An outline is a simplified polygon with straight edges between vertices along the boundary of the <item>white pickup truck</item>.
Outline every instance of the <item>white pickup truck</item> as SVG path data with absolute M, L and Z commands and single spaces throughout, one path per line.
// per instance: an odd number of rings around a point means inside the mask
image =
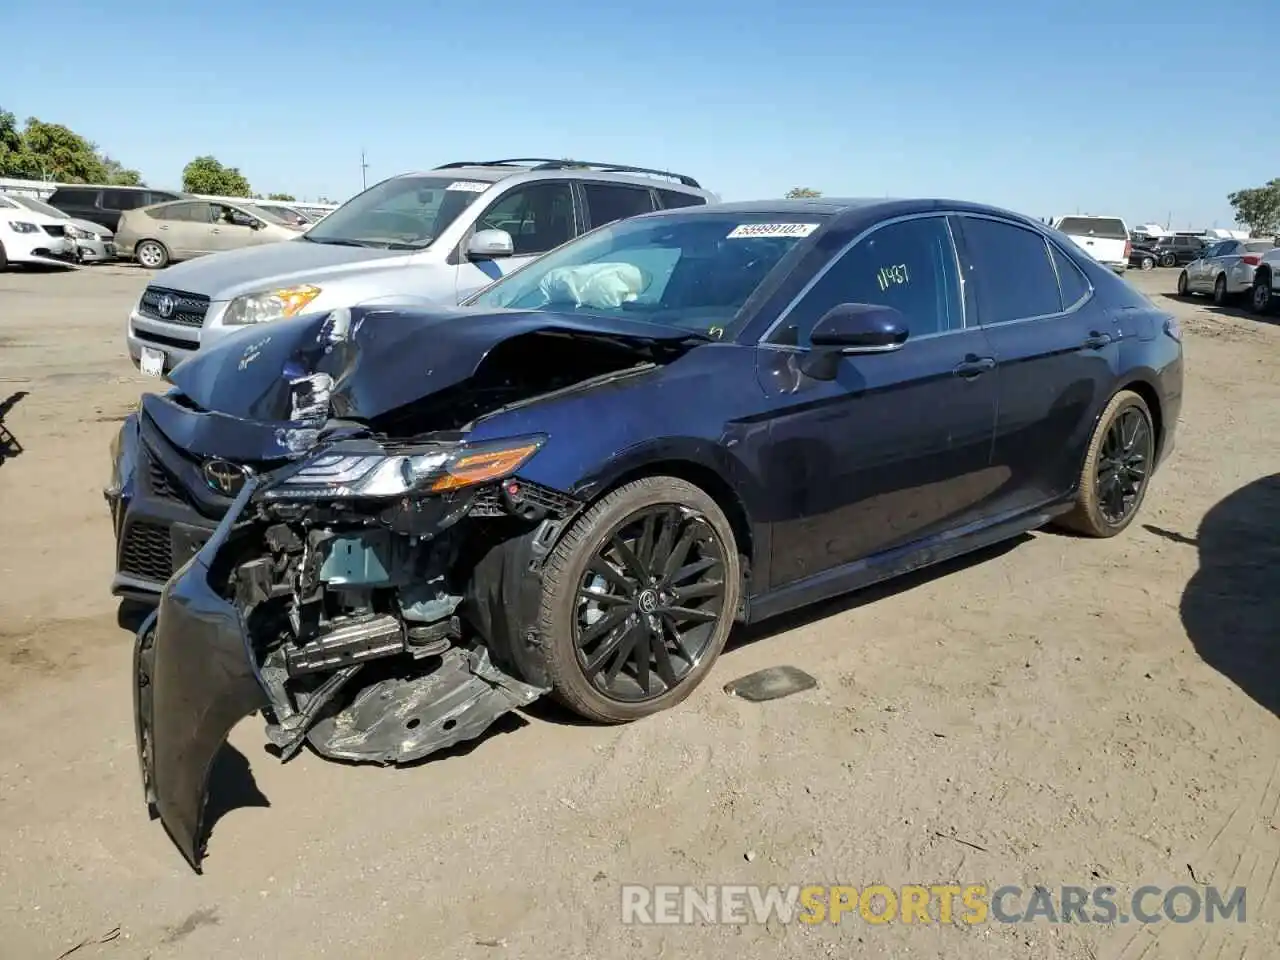
M 1118 274 L 1123 274 L 1127 270 L 1132 250 L 1128 228 L 1122 218 L 1112 216 L 1071 215 L 1052 218 L 1051 225 L 1065 234 L 1094 259 L 1108 267 Z

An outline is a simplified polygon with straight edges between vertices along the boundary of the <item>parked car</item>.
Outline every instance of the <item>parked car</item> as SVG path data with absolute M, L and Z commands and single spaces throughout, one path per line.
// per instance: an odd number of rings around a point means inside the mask
M 1277 297 L 1280 297 L 1280 245 L 1276 245 L 1262 253 L 1254 272 L 1253 283 L 1249 293 L 1249 307 L 1252 312 L 1260 315 L 1269 313 L 1275 305 Z M 1276 242 L 1280 244 L 1280 237 Z
M 281 242 L 295 238 L 300 228 L 277 219 L 271 214 L 254 206 L 199 200 L 181 200 L 137 209 L 123 214 L 116 242 L 122 255 L 149 269 L 160 270 L 173 263 L 220 252 Z
M 1052 226 L 1071 238 L 1079 247 L 1096 260 L 1119 274 L 1123 274 L 1129 265 L 1132 247 L 1128 228 L 1122 218 L 1106 216 L 1075 215 L 1057 217 L 1052 220 Z
M 112 231 L 96 223 L 71 217 L 37 198 L 23 195 L 0 195 L 0 210 L 25 209 L 60 221 L 63 225 L 63 235 L 73 241 L 75 259 L 81 263 L 104 262 L 114 260 L 117 254 Z
M 462 298 L 592 227 L 638 213 L 707 202 L 715 197 L 689 176 L 615 164 L 587 164 L 550 160 L 502 160 L 479 163 L 450 163 L 430 172 L 401 175 L 382 181 L 347 202 L 291 242 L 226 253 L 175 266 L 145 290 L 128 318 L 128 352 L 141 370 L 166 372 L 199 349 L 255 325 L 313 311 L 389 298 L 456 305 Z M 157 306 L 166 295 L 185 305 L 179 313 L 162 317 Z
M 183 194 L 170 191 L 156 190 L 144 187 L 78 185 L 58 187 L 46 202 L 73 218 L 90 221 L 105 227 L 118 234 L 121 215 L 125 212 L 152 204 L 179 199 Z
M 1177 283 L 1178 294 L 1184 296 L 1200 293 L 1211 293 L 1215 304 L 1222 305 L 1253 289 L 1255 270 L 1265 253 L 1275 248 L 1274 240 L 1245 240 L 1230 239 L 1217 242 L 1208 247 L 1200 258 L 1188 264 L 1180 274 Z
M 253 201 L 253 207 L 264 211 L 270 214 L 280 221 L 304 229 L 308 228 L 320 218 L 311 216 L 299 209 L 282 203 L 274 202 L 265 202 Z
M 457 308 L 360 307 L 305 314 L 275 324 L 256 338 L 224 339 L 175 369 L 171 393 L 147 393 L 119 432 L 107 495 L 119 540 L 117 589 L 166 585 L 135 644 L 134 701 L 145 796 L 193 866 L 202 858 L 202 811 L 210 762 L 232 725 L 261 709 L 269 738 L 285 760 L 307 744 L 328 759 L 404 764 L 481 733 L 497 716 L 549 692 L 589 721 L 624 723 L 679 704 L 709 673 L 735 621 L 756 621 L 1057 522 L 1093 537 L 1114 537 L 1134 522 L 1153 471 L 1172 447 L 1182 394 L 1182 349 L 1177 321 L 1054 230 L 995 207 L 935 200 L 806 200 L 671 209 L 608 224 L 501 278 Z
M 53 264 L 66 266 L 76 263 L 76 242 L 66 234 L 66 220 L 29 209 L 17 203 L 15 198 L 0 195 L 0 274 L 9 268 L 9 264 Z
M 1185 265 L 1200 258 L 1212 242 L 1202 237 L 1179 235 L 1172 235 L 1160 239 L 1146 248 L 1156 256 L 1158 265 L 1162 267 L 1171 267 Z

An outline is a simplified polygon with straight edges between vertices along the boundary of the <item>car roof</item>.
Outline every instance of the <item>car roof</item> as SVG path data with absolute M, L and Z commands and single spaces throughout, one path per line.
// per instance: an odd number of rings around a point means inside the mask
M 619 182 L 705 196 L 713 196 L 693 178 L 674 172 L 616 164 L 590 163 L 533 159 L 529 160 L 504 160 L 485 162 L 453 162 L 428 170 L 410 171 L 398 174 L 389 179 L 412 177 L 450 178 L 493 183 L 518 178 L 522 180 L 567 179 L 586 179 Z
M 915 214 L 944 211 L 992 215 L 1013 220 L 1042 229 L 1046 226 L 1039 221 L 1017 212 L 980 203 L 940 198 L 823 198 L 814 198 L 722 202 L 698 206 L 676 208 L 639 215 L 643 217 L 702 216 L 722 214 L 738 214 L 746 216 L 770 215 L 780 217 L 827 216 L 843 228 L 860 224 L 870 225 L 878 221 Z

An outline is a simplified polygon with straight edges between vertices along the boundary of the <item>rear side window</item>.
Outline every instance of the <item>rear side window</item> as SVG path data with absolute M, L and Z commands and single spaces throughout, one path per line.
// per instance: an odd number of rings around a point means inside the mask
M 50 202 L 56 206 L 62 204 L 81 206 L 95 206 L 97 199 L 98 191 L 73 188 L 64 188 L 56 190 L 50 198 Z
M 170 201 L 179 199 L 177 195 L 166 192 L 151 191 L 149 202 L 156 203 Z M 137 204 L 141 206 L 146 204 Z
M 1065 217 L 1057 227 L 1061 232 L 1072 235 L 1083 236 L 1091 235 L 1099 238 L 1124 240 L 1128 240 L 1128 233 L 1123 222 L 1117 218 L 1089 217 Z
M 210 219 L 210 204 L 200 202 L 189 202 L 187 203 L 175 203 L 146 210 L 146 214 L 154 219 L 170 221 L 199 222 L 208 223 Z
M 649 189 L 644 188 L 613 184 L 585 182 L 582 185 L 586 199 L 591 225 L 597 227 L 610 222 L 653 211 L 653 207 Z
M 1078 266 L 1061 250 L 1051 242 L 1049 246 L 1052 260 L 1056 269 L 1061 297 L 1062 310 L 1070 309 L 1084 299 L 1090 291 L 1089 282 Z
M 657 192 L 663 209 L 673 209 L 697 205 L 704 205 L 708 202 L 705 197 L 672 190 L 665 190 L 659 189 Z
M 146 193 L 142 191 L 103 190 L 102 195 L 102 208 L 111 210 L 126 211 L 146 205 Z
M 1062 309 L 1057 277 L 1049 252 L 1049 245 L 1040 234 L 1013 224 L 991 220 L 966 217 L 962 221 L 969 262 L 969 274 L 975 279 L 981 320 L 984 326 L 1059 313 Z

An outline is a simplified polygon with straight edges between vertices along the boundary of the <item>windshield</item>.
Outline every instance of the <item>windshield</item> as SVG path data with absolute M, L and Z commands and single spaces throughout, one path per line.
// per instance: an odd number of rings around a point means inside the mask
M 445 230 L 456 218 L 490 186 L 490 182 L 433 176 L 404 176 L 386 180 L 358 195 L 320 220 L 305 236 L 309 241 L 399 249 L 424 249 Z
M 60 219 L 69 219 L 67 214 L 38 199 L 22 196 L 17 196 L 12 198 L 18 203 L 36 212 Z
M 734 324 L 743 305 L 789 251 L 823 225 L 825 215 L 700 213 L 649 217 L 613 223 L 572 242 L 487 287 L 467 303 L 481 307 L 579 312 L 659 323 L 722 337 Z

